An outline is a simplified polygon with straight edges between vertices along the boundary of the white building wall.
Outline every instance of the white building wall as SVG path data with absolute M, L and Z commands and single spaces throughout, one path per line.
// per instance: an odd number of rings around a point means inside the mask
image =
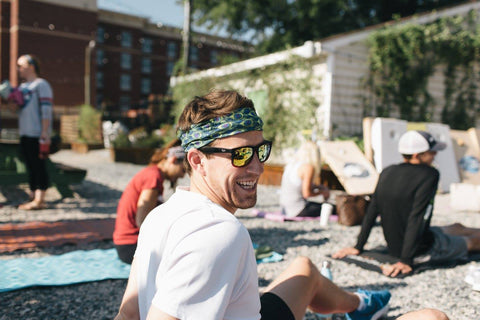
M 331 50 L 324 48 L 334 57 L 333 81 L 331 99 L 331 110 L 332 136 L 362 134 L 363 102 L 363 95 L 365 94 L 363 82 L 364 78 L 368 75 L 368 49 L 363 41 L 338 47 Z

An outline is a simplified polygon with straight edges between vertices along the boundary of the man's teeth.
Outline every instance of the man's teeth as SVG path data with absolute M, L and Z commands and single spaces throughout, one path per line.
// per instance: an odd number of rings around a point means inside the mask
M 255 182 L 253 181 L 241 181 L 243 182 L 238 182 L 239 185 L 244 188 L 253 188 L 255 186 Z

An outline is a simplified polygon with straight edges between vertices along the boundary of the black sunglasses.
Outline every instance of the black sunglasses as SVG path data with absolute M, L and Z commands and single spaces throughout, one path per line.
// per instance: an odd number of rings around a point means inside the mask
M 232 165 L 236 167 L 241 167 L 245 166 L 249 164 L 253 158 L 254 153 L 256 152 L 261 163 L 265 162 L 268 158 L 271 152 L 272 142 L 265 140 L 260 144 L 256 146 L 244 146 L 232 149 L 221 148 L 211 147 L 203 147 L 198 150 L 206 154 L 221 153 L 230 153 Z

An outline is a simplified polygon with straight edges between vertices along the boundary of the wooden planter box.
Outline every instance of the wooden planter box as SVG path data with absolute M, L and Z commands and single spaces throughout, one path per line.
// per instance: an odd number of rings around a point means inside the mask
M 103 144 L 89 144 L 81 142 L 71 142 L 70 146 L 73 151 L 79 153 L 88 153 L 89 150 L 102 149 L 104 148 Z
M 79 136 L 78 121 L 79 116 L 77 115 L 62 115 L 60 118 L 60 134 L 63 143 L 72 143 L 78 140 Z
M 284 167 L 283 165 L 268 164 L 264 164 L 264 171 L 262 175 L 260 176 L 258 184 L 267 185 L 271 185 L 280 186 Z
M 117 162 L 125 162 L 137 164 L 148 164 L 152 155 L 156 148 L 148 148 L 130 147 L 127 148 L 110 148 L 110 154 L 112 161 Z

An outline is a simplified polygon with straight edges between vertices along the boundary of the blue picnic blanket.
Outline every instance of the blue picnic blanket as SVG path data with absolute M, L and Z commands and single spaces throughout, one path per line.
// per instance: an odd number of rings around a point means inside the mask
M 55 255 L 37 258 L 19 258 L 7 260 L 0 260 L 0 292 L 11 291 L 34 286 L 57 286 L 96 281 L 108 279 L 127 279 L 130 271 L 130 265 L 124 263 L 118 259 L 116 249 L 111 249 L 79 250 L 60 255 Z M 257 264 L 262 263 L 277 262 L 282 260 L 283 256 L 275 251 L 264 252 L 262 258 L 257 259 Z
M 126 264 L 119 260 L 115 248 L 105 250 L 101 249 L 90 250 L 86 251 L 82 250 L 75 251 L 60 255 L 55 255 L 38 258 L 20 258 L 8 260 L 0 260 L 0 292 L 10 291 L 33 286 L 56 286 L 110 279 L 127 279 L 130 271 L 130 265 Z

